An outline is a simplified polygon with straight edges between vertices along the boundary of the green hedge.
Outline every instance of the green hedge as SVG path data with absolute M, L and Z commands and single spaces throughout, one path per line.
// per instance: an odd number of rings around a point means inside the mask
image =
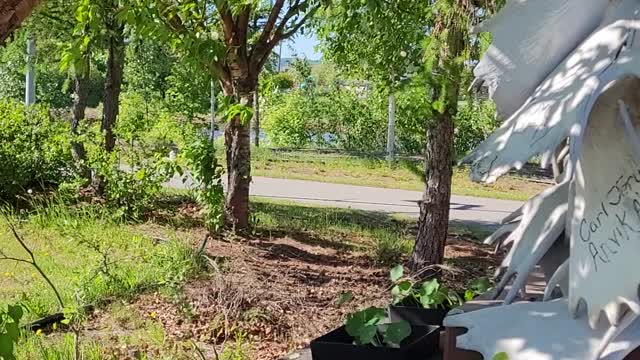
M 16 196 L 29 190 L 45 188 L 60 183 L 68 172 L 67 167 L 70 163 L 70 157 L 69 127 L 67 122 L 51 118 L 46 106 L 33 106 L 25 111 L 24 104 L 10 100 L 0 100 L 0 199 L 7 201 L 14 201 Z

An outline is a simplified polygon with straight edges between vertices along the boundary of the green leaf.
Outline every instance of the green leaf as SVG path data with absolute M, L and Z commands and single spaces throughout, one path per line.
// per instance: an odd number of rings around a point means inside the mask
M 493 360 L 509 360 L 507 353 L 503 352 L 498 352 L 500 353 L 496 353 L 493 357 Z
M 18 324 L 23 315 L 23 310 L 22 306 L 18 305 L 9 305 L 7 314 Z
M 5 326 L 5 331 L 9 338 L 13 340 L 14 342 L 18 340 L 20 335 L 18 324 L 14 322 L 9 322 L 4 324 Z
M 341 292 L 338 299 L 337 298 L 336 305 L 339 306 L 340 306 L 353 300 L 354 296 L 352 292 L 351 291 L 347 291 L 345 292 Z
M 377 325 L 386 320 L 386 313 L 384 309 L 373 307 L 371 307 L 366 309 L 356 312 L 347 316 L 347 319 L 345 323 L 345 329 L 350 336 L 353 337 L 357 344 L 367 344 L 372 342 L 377 333 Z
M 391 292 L 395 304 L 399 303 L 412 293 L 413 285 L 410 280 L 406 280 L 399 283 L 392 287 Z
M 5 360 L 14 360 L 15 358 L 13 354 L 14 343 L 12 339 L 6 334 L 4 334 L 0 333 L 0 358 L 4 359 Z
M 432 279 L 432 280 L 425 282 L 421 285 L 421 296 L 423 292 L 425 294 L 424 295 L 428 296 L 433 294 L 438 291 L 438 290 L 440 286 L 437 280 L 438 279 Z
M 374 342 L 375 337 L 377 333 L 377 326 L 373 325 L 368 325 L 363 327 L 359 330 L 358 334 L 355 338 L 357 344 L 361 345 L 370 344 L 370 343 L 375 345 Z
M 401 321 L 393 323 L 387 325 L 383 335 L 384 343 L 390 346 L 395 347 L 399 347 L 401 342 L 405 339 L 410 335 L 412 331 L 411 327 L 409 323 L 405 321 Z
M 474 291 L 468 290 L 466 290 L 464 295 L 465 301 L 472 301 L 475 296 L 475 295 Z
M 395 282 L 399 280 L 399 279 L 403 277 L 404 270 L 402 265 L 398 265 L 396 266 L 390 270 L 390 277 L 391 281 Z

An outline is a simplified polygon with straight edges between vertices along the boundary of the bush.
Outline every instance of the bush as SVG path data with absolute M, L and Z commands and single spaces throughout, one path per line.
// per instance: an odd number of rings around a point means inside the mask
M 495 115 L 496 114 L 495 105 L 490 101 L 471 101 L 467 100 L 459 106 L 458 113 L 455 120 L 455 140 L 454 144 L 456 155 L 462 157 L 479 145 L 486 137 L 496 129 L 499 124 Z
M 289 94 L 281 94 L 282 98 L 279 101 L 271 103 L 266 109 L 264 119 L 262 126 L 272 144 L 282 147 L 302 147 L 307 145 L 311 139 L 311 120 L 306 116 L 310 113 L 309 109 L 311 105 L 307 98 L 297 92 Z
M 191 174 L 196 183 L 195 192 L 196 201 L 203 207 L 203 212 L 205 225 L 208 231 L 214 233 L 220 231 L 224 225 L 224 190 L 222 184 L 222 179 L 223 169 L 216 157 L 214 144 L 205 136 L 197 136 L 185 149 L 184 156 L 191 171 Z
M 270 141 L 276 146 L 289 147 L 303 147 L 311 145 L 325 147 L 341 148 L 349 151 L 379 152 L 383 149 L 386 137 L 386 120 L 380 118 L 375 111 L 375 102 L 367 99 L 360 99 L 350 91 L 344 90 L 335 90 L 326 92 L 308 91 L 296 91 L 284 94 L 277 94 L 275 98 L 270 98 L 267 102 L 263 127 Z
M 43 189 L 61 183 L 64 179 L 71 159 L 70 150 L 69 126 L 65 121 L 52 119 L 45 106 L 33 106 L 25 111 L 24 105 L 16 101 L 6 100 L 0 100 L 0 199 L 11 202 L 16 196 L 32 188 Z
M 56 42 L 43 39 L 43 41 L 38 41 L 37 56 L 35 65 L 36 75 L 36 98 L 38 103 L 46 104 L 52 108 L 62 108 L 72 105 L 71 89 L 67 84 L 67 75 L 60 72 L 58 59 L 51 55 L 60 53 Z M 25 92 L 26 52 L 26 31 L 17 32 L 16 38 L 0 51 L 0 98 L 19 100 L 23 100 Z
M 349 90 L 300 90 L 287 93 L 274 93 L 267 96 L 264 112 L 263 129 L 266 133 L 268 139 L 274 146 L 299 148 L 312 146 L 335 148 L 350 151 L 383 154 L 386 148 L 388 113 L 388 95 L 374 92 L 364 98 L 358 96 Z M 432 112 L 425 86 L 416 85 L 408 87 L 396 94 L 396 151 L 401 154 L 415 155 L 424 154 L 427 127 L 432 116 Z M 457 156 L 462 156 L 474 148 L 496 128 L 495 107 L 491 102 L 466 100 L 461 103 L 455 122 L 456 127 L 455 150 Z

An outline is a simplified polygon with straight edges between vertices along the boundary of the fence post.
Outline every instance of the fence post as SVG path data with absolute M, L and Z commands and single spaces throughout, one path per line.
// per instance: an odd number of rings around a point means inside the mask
M 35 97 L 35 63 L 36 49 L 35 40 L 30 36 L 27 41 L 27 68 L 26 77 L 25 100 L 25 106 L 27 107 L 35 103 L 36 98 Z
M 390 164 L 394 164 L 396 156 L 395 151 L 395 129 L 396 107 L 396 101 L 395 94 L 392 92 L 389 96 L 388 121 L 387 147 L 387 159 Z

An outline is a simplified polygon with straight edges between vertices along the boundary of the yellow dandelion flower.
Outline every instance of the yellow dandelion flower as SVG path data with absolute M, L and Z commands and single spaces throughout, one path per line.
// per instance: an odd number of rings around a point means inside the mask
M 156 311 L 152 311 L 150 314 L 150 317 L 154 319 L 157 317 L 157 313 Z
M 36 335 L 40 336 L 41 334 L 42 336 L 43 331 L 42 333 L 42 329 L 38 329 L 36 332 Z

